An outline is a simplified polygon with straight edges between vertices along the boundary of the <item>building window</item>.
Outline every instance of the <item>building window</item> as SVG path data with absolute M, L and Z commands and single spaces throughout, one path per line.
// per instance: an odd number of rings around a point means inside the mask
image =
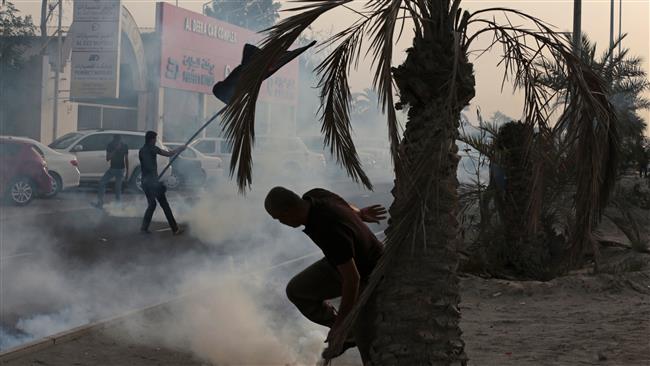
M 111 129 L 133 131 L 137 130 L 137 109 L 131 108 L 116 108 L 108 106 L 90 105 L 80 105 L 78 111 L 78 130 L 91 129 Z
M 102 125 L 102 129 L 130 130 L 137 130 L 137 110 L 131 109 L 103 108 Z

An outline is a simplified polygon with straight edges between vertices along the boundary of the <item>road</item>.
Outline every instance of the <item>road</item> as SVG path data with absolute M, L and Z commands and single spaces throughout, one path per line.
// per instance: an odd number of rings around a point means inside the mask
M 104 212 L 88 205 L 95 199 L 94 190 L 86 188 L 64 193 L 53 199 L 35 201 L 27 207 L 0 206 L 0 349 L 5 349 L 77 326 L 116 315 L 129 310 L 149 305 L 179 295 L 180 287 L 197 271 L 209 270 L 228 271 L 251 271 L 307 255 L 304 259 L 287 264 L 274 280 L 284 281 L 314 258 L 308 256 L 318 250 L 303 234 L 281 228 L 263 213 L 260 195 L 250 194 L 244 196 L 221 192 L 169 192 L 168 197 L 174 213 L 185 231 L 181 236 L 173 236 L 158 207 L 149 235 L 139 233 L 140 220 L 147 203 L 141 194 L 125 194 L 121 206 L 109 204 Z M 366 192 L 349 183 L 336 183 L 331 188 L 360 207 L 375 202 L 386 204 L 390 203 L 389 184 L 381 184 L 372 192 Z

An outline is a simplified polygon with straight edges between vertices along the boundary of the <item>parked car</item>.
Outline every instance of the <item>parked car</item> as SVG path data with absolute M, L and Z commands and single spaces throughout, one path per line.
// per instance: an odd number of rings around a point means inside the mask
M 78 168 L 78 162 L 76 156 L 72 154 L 58 152 L 52 149 L 38 141 L 25 137 L 4 137 L 6 138 L 26 142 L 32 144 L 37 151 L 44 157 L 48 167 L 48 172 L 53 179 L 53 187 L 52 192 L 46 197 L 52 197 L 63 190 L 79 186 L 80 182 L 80 172 Z
M 48 194 L 52 191 L 52 177 L 48 174 L 47 165 L 43 157 L 33 144 L 26 142 L 13 139 L 4 138 L 0 138 L 0 190 L 6 200 L 16 205 L 25 205 L 31 202 L 37 195 Z
M 172 164 L 172 175 L 174 179 L 169 179 L 168 187 L 172 189 L 182 185 L 187 185 L 202 186 L 209 182 L 215 182 L 223 176 L 223 163 L 221 158 L 213 156 L 208 156 L 200 152 L 191 146 L 188 146 Z M 171 149 L 176 149 L 184 145 L 180 143 L 166 143 L 164 144 Z
M 143 146 L 145 132 L 139 131 L 107 130 L 92 129 L 68 133 L 52 142 L 49 147 L 59 152 L 74 154 L 77 158 L 79 170 L 81 174 L 81 182 L 98 182 L 109 167 L 109 162 L 106 161 L 106 147 L 116 134 L 120 135 L 122 140 L 129 148 L 128 158 L 129 162 L 129 170 L 126 175 L 125 180 L 132 188 L 141 190 L 141 177 L 138 151 Z M 161 169 L 168 163 L 169 159 L 159 155 L 158 160 L 159 169 Z M 157 146 L 167 149 L 159 139 Z M 169 169 L 165 174 L 164 179 L 170 178 Z
M 194 148 L 198 151 L 205 155 L 215 157 L 219 157 L 224 163 L 229 164 L 230 162 L 232 151 L 232 147 L 229 142 L 225 139 L 221 138 L 211 138 L 201 138 L 193 142 L 190 146 Z
M 310 151 L 299 137 L 273 136 L 256 136 L 253 152 L 254 169 L 259 172 L 269 173 L 292 174 L 300 172 L 305 173 L 314 173 L 323 172 L 326 167 L 326 160 L 323 154 Z M 199 151 L 206 155 L 220 157 L 226 164 L 230 163 L 232 152 L 232 147 L 226 139 L 220 138 L 203 138 L 198 140 L 191 145 Z

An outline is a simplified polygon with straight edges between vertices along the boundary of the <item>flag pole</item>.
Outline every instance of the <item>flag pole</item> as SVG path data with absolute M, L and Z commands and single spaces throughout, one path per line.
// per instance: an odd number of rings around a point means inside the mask
M 187 141 L 182 147 L 185 148 L 211 123 L 221 114 L 225 111 L 226 105 L 218 111 L 199 128 Z M 170 158 L 169 162 L 158 176 L 159 181 L 163 177 L 164 173 L 168 170 L 171 165 L 178 157 L 181 153 L 176 153 Z

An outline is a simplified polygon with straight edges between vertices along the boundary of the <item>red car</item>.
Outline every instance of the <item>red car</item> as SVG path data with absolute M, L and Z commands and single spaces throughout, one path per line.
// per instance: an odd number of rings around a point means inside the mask
M 36 195 L 46 194 L 52 191 L 52 177 L 48 174 L 46 162 L 32 144 L 24 141 L 5 139 L 0 139 L 0 192 L 6 200 L 17 205 L 27 205 Z

